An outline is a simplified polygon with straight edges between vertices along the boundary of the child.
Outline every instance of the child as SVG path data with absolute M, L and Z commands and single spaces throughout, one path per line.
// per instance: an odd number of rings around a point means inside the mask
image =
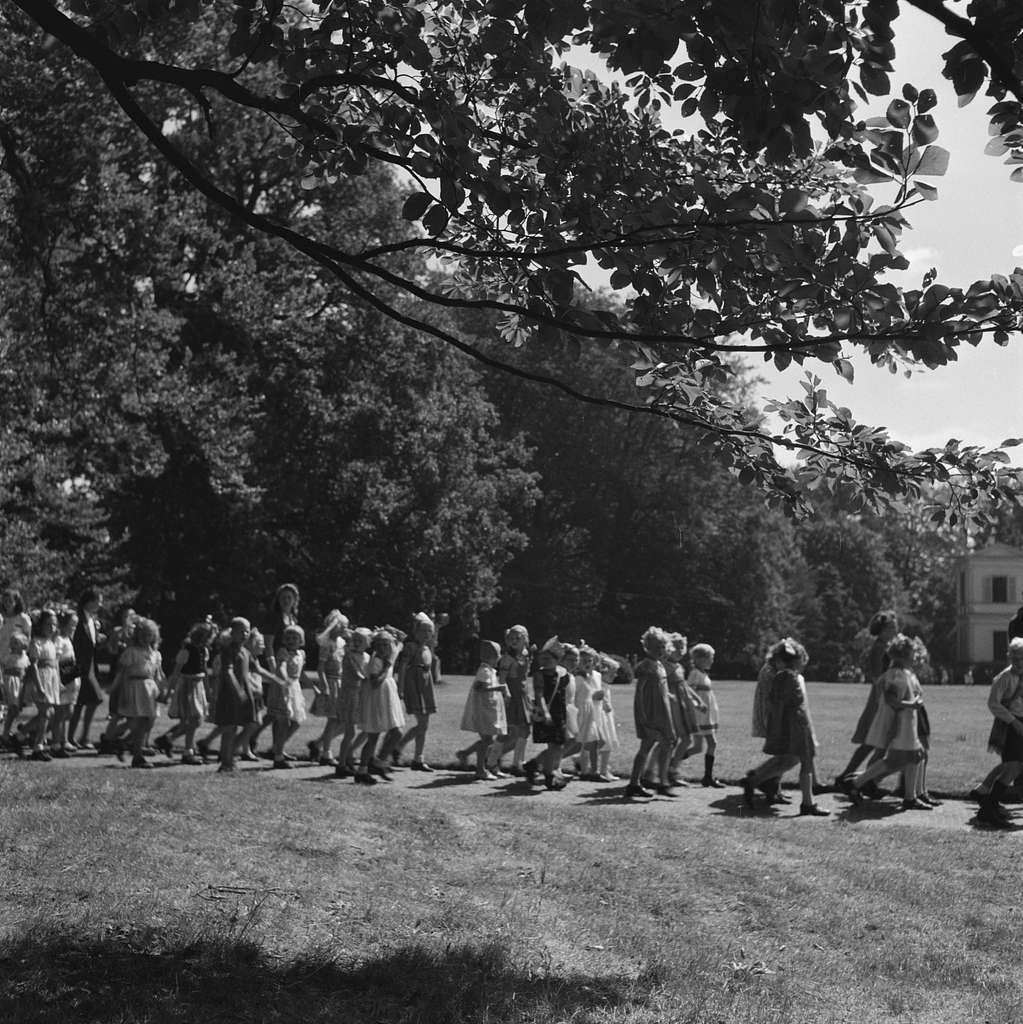
M 394 675 L 394 665 L 397 654 L 397 640 L 388 630 L 377 630 L 373 635 L 371 643 L 371 656 L 360 692 L 360 712 L 361 724 L 366 736 L 362 751 L 360 765 L 354 781 L 361 784 L 373 784 L 377 781 L 371 776 L 371 770 L 387 780 L 391 777 L 386 758 L 401 739 L 405 723 L 405 718 Z M 378 761 L 375 757 L 376 743 L 381 733 L 385 736 Z
M 801 674 L 808 660 L 805 647 L 790 638 L 785 638 L 773 646 L 767 659 L 775 671 L 765 693 L 765 740 L 763 751 L 772 756 L 758 768 L 747 773 L 743 785 L 744 801 L 749 808 L 754 807 L 754 789 L 772 780 L 780 780 L 784 773 L 799 764 L 802 799 L 800 814 L 804 816 L 829 816 L 830 812 L 815 803 L 813 797 L 814 760 L 817 746 Z
M 692 753 L 701 749 L 694 740 L 698 726 L 698 714 L 705 709 L 704 703 L 687 683 L 683 662 L 688 649 L 687 638 L 678 632 L 668 634 L 669 643 L 664 662 L 668 680 L 668 688 L 674 724 L 678 739 L 669 761 L 668 785 L 685 787 L 689 784 L 681 777 L 682 762 Z
M 30 666 L 25 678 L 24 703 L 35 703 L 37 713 L 30 726 L 33 739 L 32 761 L 51 761 L 51 756 L 46 748 L 47 730 L 60 696 L 60 678 L 55 640 L 58 634 L 58 621 L 55 611 L 43 608 L 37 615 L 28 652 Z
M 173 757 L 173 738 L 184 736 L 184 750 L 181 763 L 187 765 L 200 765 L 204 760 L 196 753 L 195 733 L 210 713 L 207 691 L 211 647 L 219 632 L 213 622 L 203 621 L 192 626 L 176 657 L 169 683 L 171 693 L 168 714 L 171 719 L 177 719 L 178 723 L 155 741 L 154 746 L 168 757 Z
M 354 742 L 358 730 L 360 693 L 367 675 L 370 658 L 369 649 L 372 638 L 372 631 L 365 627 L 358 627 L 351 632 L 348 648 L 343 657 L 341 669 L 341 687 L 339 696 L 338 721 L 342 734 L 341 745 L 335 773 L 336 778 L 350 778 L 356 772 L 352 763 Z
M 130 645 L 121 652 L 114 686 L 119 694 L 118 713 L 128 720 L 130 728 L 130 743 L 133 756 L 131 768 L 147 769 L 153 767 L 145 758 L 143 751 L 146 736 L 157 716 L 157 701 L 164 678 L 159 651 L 160 637 L 158 625 L 152 619 L 139 619 L 135 627 Z
M 107 653 L 110 659 L 109 670 L 110 683 L 108 709 L 108 723 L 99 741 L 98 749 L 101 754 L 115 753 L 120 761 L 123 754 L 122 738 L 130 729 L 119 707 L 120 691 L 118 670 L 120 657 L 131 643 L 139 618 L 134 608 L 127 604 L 118 609 L 117 624 L 111 631 L 106 643 Z
M 574 682 L 572 676 L 560 663 L 564 656 L 565 647 L 556 636 L 546 641 L 537 656 L 538 669 L 533 674 L 533 742 L 546 744 L 547 748 L 539 758 L 534 758 L 524 764 L 523 769 L 526 778 L 531 785 L 542 760 L 545 783 L 547 790 L 561 790 L 566 784 L 565 776 L 555 775 L 562 758 L 563 749 L 567 739 L 568 708 L 574 705 Z
M 214 705 L 214 720 L 220 733 L 219 773 L 231 773 L 235 771 L 235 751 L 237 730 L 254 729 L 257 724 L 258 718 L 252 683 L 256 659 L 247 646 L 251 630 L 250 622 L 241 616 L 231 620 L 229 633 L 223 639 L 215 668 L 216 694 Z M 278 678 L 268 671 L 271 678 Z
M 455 752 L 458 760 L 464 763 L 472 753 L 476 755 L 476 776 L 478 780 L 495 780 L 498 776 L 487 769 L 486 762 L 487 754 L 496 737 L 506 731 L 507 725 L 504 700 L 508 697 L 507 687 L 500 682 L 497 669 L 501 656 L 501 650 L 498 644 L 485 640 L 480 642 L 480 664 L 466 700 L 461 722 L 461 730 L 477 734 L 479 738 L 471 747 Z
M 635 666 L 634 714 L 636 731 L 640 746 L 634 759 L 630 780 L 625 791 L 627 797 L 651 797 L 654 793 L 641 785 L 648 763 L 656 751 L 657 759 L 656 791 L 665 796 L 675 795 L 667 776 L 669 757 L 678 739 L 674 726 L 668 692 L 667 674 L 663 661 L 669 645 L 668 635 L 659 627 L 649 627 L 640 640 L 646 657 Z
M 937 804 L 926 795 L 923 784 L 929 730 L 924 710 L 921 684 L 912 669 L 915 653 L 913 639 L 899 633 L 889 644 L 887 650 L 890 666 L 881 676 L 880 685 L 881 698 L 876 714 L 865 739 L 867 745 L 885 752 L 884 756 L 852 779 L 847 792 L 854 805 L 862 804 L 864 786 L 894 772 L 902 770 L 905 776 L 905 793 L 902 805 L 904 810 L 931 810 Z
M 100 631 L 98 616 L 102 603 L 102 595 L 91 586 L 81 593 L 78 603 L 78 622 L 72 640 L 81 686 L 69 723 L 69 741 L 72 748 L 77 747 L 74 738 L 80 720 L 82 727 L 77 749 L 89 751 L 95 749 L 90 741 L 91 726 L 97 708 L 103 701 L 104 693 L 100 684 L 97 662 L 97 652 L 107 640 Z
M 293 736 L 307 716 L 302 688 L 302 677 L 305 661 L 304 632 L 300 626 L 292 624 L 285 627 L 281 633 L 283 646 L 276 652 L 277 685 L 270 687 L 267 703 L 268 711 L 273 723 L 273 769 L 290 769 L 291 765 L 284 748 L 288 740 Z
M 599 745 L 597 751 L 597 780 L 601 782 L 617 782 L 617 776 L 611 770 L 611 756 L 622 744 L 619 738 L 619 729 L 614 719 L 614 708 L 611 702 L 611 684 L 619 671 L 619 664 L 608 654 L 599 654 L 596 659 L 600 676 L 600 689 L 593 691 L 594 705 L 594 717 Z
M 597 780 L 598 773 L 598 748 L 600 744 L 598 719 L 603 713 L 603 691 L 599 672 L 595 669 L 597 652 L 582 641 L 577 651 L 573 648 L 574 658 L 567 658 L 566 670 L 572 671 L 571 665 L 574 659 L 574 723 L 570 719 L 568 732 L 574 727 L 574 736 L 563 751 L 563 758 L 568 759 L 579 753 L 579 766 L 580 778 L 589 781 Z
M 531 673 L 531 656 L 528 632 L 524 626 L 514 625 L 505 632 L 505 650 L 498 664 L 498 678 L 509 695 L 505 701 L 507 732 L 498 741 L 492 750 L 489 765 L 490 770 L 499 777 L 506 774 L 501 768 L 500 759 L 505 753 L 512 752 L 513 760 L 507 774 L 520 777 L 523 773 L 523 761 L 531 730 L 532 701 L 527 683 Z
M 979 806 L 977 821 L 1001 829 L 1012 828 L 1012 820 L 998 798 L 1012 787 L 1023 770 L 1023 637 L 1014 637 L 1008 644 L 1009 665 L 996 676 L 989 692 L 988 707 L 994 717 L 987 748 L 999 756 L 1000 762 L 976 789 Z
M 5 708 L 5 715 L 3 729 L 3 745 L 9 749 L 21 750 L 21 740 L 12 738 L 11 732 L 21 712 L 25 677 L 30 665 L 28 654 L 30 643 L 28 636 L 20 631 L 10 633 L 7 650 L 0 665 L 0 690 Z
M 701 643 L 695 645 L 690 651 L 692 667 L 687 678 L 687 684 L 703 703 L 703 709 L 697 709 L 697 724 L 691 753 L 698 753 L 705 748 L 703 786 L 713 788 L 723 788 L 723 784 L 716 779 L 713 774 L 717 746 L 716 737 L 719 721 L 719 710 L 708 673 L 713 663 L 715 651 L 709 644 Z
M 322 630 L 317 637 L 319 649 L 318 676 L 311 714 L 326 718 L 323 730 L 318 740 L 309 741 L 309 751 L 311 759 L 324 766 L 336 767 L 338 763 L 331 755 L 331 747 L 342 728 L 340 721 L 340 701 L 342 669 L 347 637 L 349 632 L 349 619 L 336 608 L 325 617 Z
M 52 727 L 52 755 L 57 758 L 69 758 L 73 748 L 69 740 L 69 723 L 79 695 L 81 683 L 72 639 L 77 628 L 78 614 L 70 609 L 62 609 L 58 614 L 58 634 L 55 639 L 60 683 L 59 696 L 54 712 Z
M 405 710 L 415 718 L 416 724 L 403 735 L 394 749 L 395 763 L 403 748 L 407 743 L 414 740 L 414 755 L 410 765 L 411 770 L 430 772 L 434 771 L 424 760 L 425 741 L 431 715 L 436 712 L 435 687 L 439 680 L 439 664 L 434 650 L 436 631 L 434 621 L 422 611 L 414 615 L 412 635 L 403 648 L 398 671 L 398 688 L 404 702 Z
M 873 750 L 866 742 L 866 736 L 876 716 L 881 698 L 881 679 L 889 664 L 888 647 L 899 631 L 898 619 L 894 611 L 879 611 L 872 618 L 868 626 L 868 631 L 873 640 L 864 660 L 862 668 L 869 687 L 865 704 L 850 741 L 857 745 L 845 769 L 836 777 L 835 788 L 841 791 L 847 791 L 852 778 L 861 764 L 873 755 L 872 762 L 878 760 L 883 752 Z M 880 796 L 876 783 L 868 787 L 867 795 Z

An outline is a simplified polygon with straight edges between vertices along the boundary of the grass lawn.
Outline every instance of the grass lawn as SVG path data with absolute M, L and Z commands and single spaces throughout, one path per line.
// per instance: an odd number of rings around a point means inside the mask
M 70 763 L 0 762 L 0 1022 L 388 1022 L 638 1022 L 1017 1021 L 1023 1016 L 1023 983 L 1016 968 L 1019 836 L 831 819 L 734 815 L 714 793 L 698 788 L 679 810 L 627 804 L 607 788 L 584 800 L 502 784 L 467 784 L 464 774 L 403 775 L 402 784 L 364 789 L 314 771 L 217 776 L 211 767 L 132 772 L 107 759 L 79 758 Z M 983 689 L 947 688 L 926 692 L 934 732 L 932 788 L 954 793 L 969 789 L 992 762 L 983 745 L 989 723 Z M 851 751 L 847 739 L 866 692 L 863 687 L 810 685 L 811 702 L 823 749 L 821 776 L 829 780 Z M 751 684 L 722 683 L 717 685 L 723 720 L 719 774 L 735 781 L 759 756 L 748 731 Z M 443 688 L 426 755 L 441 765 L 465 738 L 456 728 L 467 681 L 456 677 Z M 624 737 L 631 726 L 631 690 L 614 691 Z M 616 760 L 623 769 L 633 747 L 630 739 Z

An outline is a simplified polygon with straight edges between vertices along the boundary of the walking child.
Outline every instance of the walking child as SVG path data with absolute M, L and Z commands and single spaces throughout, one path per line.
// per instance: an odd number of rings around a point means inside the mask
M 401 739 L 405 725 L 405 718 L 394 674 L 394 667 L 398 651 L 396 637 L 385 629 L 374 632 L 371 643 L 371 655 L 360 694 L 360 723 L 365 734 L 360 763 L 354 782 L 362 784 L 375 784 L 373 773 L 390 780 L 391 774 L 387 762 L 390 753 Z M 377 741 L 382 734 L 384 738 L 379 759 L 375 757 Z
M 659 627 L 649 627 L 643 635 L 641 641 L 645 657 L 635 667 L 634 715 L 636 732 L 640 745 L 633 762 L 630 780 L 625 791 L 626 797 L 651 797 L 655 794 L 641 784 L 649 763 L 656 754 L 655 783 L 657 792 L 666 796 L 675 795 L 668 778 L 668 766 L 671 753 L 677 741 L 668 691 L 667 671 L 663 662 L 670 642 L 667 633 Z
M 403 647 L 398 667 L 396 671 L 398 688 L 404 702 L 406 712 L 415 718 L 415 723 L 401 738 L 394 748 L 395 760 L 410 741 L 415 744 L 410 769 L 424 772 L 432 772 L 430 765 L 424 760 L 425 742 L 431 715 L 436 713 L 435 687 L 439 680 L 439 662 L 435 653 L 436 629 L 434 622 L 427 614 L 420 612 L 414 616 L 412 634 Z
M 343 663 L 349 629 L 349 620 L 339 609 L 333 609 L 325 618 L 322 628 L 317 638 L 319 648 L 318 675 L 311 712 L 315 716 L 326 718 L 320 738 L 309 742 L 310 758 L 323 766 L 336 767 L 339 762 L 333 758 L 331 750 L 333 743 L 342 730 L 340 718 Z
M 751 809 L 754 805 L 754 789 L 770 781 L 779 781 L 785 772 L 799 764 L 802 798 L 800 815 L 827 817 L 830 812 L 816 804 L 813 797 L 814 759 L 818 749 L 801 673 L 808 661 L 805 648 L 792 638 L 785 638 L 773 646 L 767 659 L 774 672 L 765 694 L 765 741 L 763 749 L 771 757 L 756 769 L 747 773 L 743 785 L 744 802 Z
M 703 704 L 703 708 L 697 710 L 697 725 L 691 754 L 705 749 L 703 787 L 722 788 L 723 784 L 715 778 L 713 772 L 716 754 L 719 719 L 718 706 L 709 675 L 715 655 L 714 648 L 705 642 L 695 645 L 690 651 L 692 665 L 686 682 Z
M 461 722 L 461 730 L 477 734 L 478 740 L 469 747 L 455 752 L 459 761 L 464 762 L 474 754 L 476 761 L 476 776 L 478 780 L 494 780 L 499 777 L 487 768 L 487 755 L 497 736 L 503 734 L 507 727 L 505 708 L 505 700 L 508 695 L 507 687 L 500 682 L 497 669 L 501 656 L 501 650 L 498 644 L 485 640 L 480 642 L 480 663 L 466 699 Z
M 531 656 L 528 630 L 524 626 L 514 625 L 505 632 L 505 649 L 498 665 L 498 677 L 509 695 L 505 701 L 507 731 L 496 743 L 491 753 L 489 767 L 494 774 L 502 775 L 501 760 L 504 754 L 512 752 L 512 764 L 506 773 L 513 776 L 522 776 L 526 748 L 531 732 L 532 699 L 530 690 Z
M 286 743 L 298 730 L 307 715 L 302 687 L 305 653 L 304 649 L 305 635 L 301 627 L 293 624 L 285 627 L 282 632 L 282 647 L 277 650 L 275 658 L 277 679 L 276 686 L 270 686 L 267 701 L 268 712 L 273 724 L 273 769 L 290 769 L 291 765 L 285 750 Z

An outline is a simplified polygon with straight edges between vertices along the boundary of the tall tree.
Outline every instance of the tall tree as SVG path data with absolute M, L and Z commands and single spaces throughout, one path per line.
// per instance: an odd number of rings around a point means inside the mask
M 502 361 L 478 349 L 435 314 L 449 307 L 485 308 L 506 315 L 506 335 L 614 351 L 620 371 L 640 389 L 628 402 L 520 367 L 514 371 L 605 407 L 626 405 L 712 433 L 721 462 L 793 507 L 813 488 L 829 485 L 851 503 L 883 504 L 889 495 L 918 497 L 922 483 L 938 480 L 950 520 L 973 513 L 1019 484 L 1005 453 L 955 445 L 913 454 L 879 427 L 857 424 L 812 376 L 806 397 L 774 406 L 785 427 L 773 434 L 705 385 L 723 375 L 734 351 L 756 352 L 777 363 L 829 364 L 845 378 L 853 373 L 847 354 L 859 348 L 878 364 L 946 364 L 962 342 L 1005 341 L 1023 317 L 1023 274 L 1016 272 L 967 285 L 945 285 L 925 276 L 919 287 L 902 290 L 885 276 L 907 265 L 898 248 L 909 208 L 938 196 L 932 180 L 945 172 L 949 153 L 937 144 L 933 90 L 909 85 L 892 97 L 890 74 L 899 24 L 897 0 L 633 0 L 587 3 L 577 0 L 361 0 L 291 4 L 276 0 L 2 0 L 7 32 L 42 29 L 92 66 L 129 120 L 188 183 L 247 227 L 282 240 L 385 315 L 419 327 L 491 366 Z M 421 230 L 363 245 L 312 231 L 299 212 L 277 216 L 235 192 L 221 164 L 180 146 L 176 125 L 225 117 L 222 105 L 259 114 L 289 145 L 282 165 L 296 182 L 345 184 L 383 165 L 401 167 L 415 184 L 403 211 Z M 944 71 L 965 103 L 986 86 L 995 151 L 1023 160 L 1023 11 L 1011 0 L 973 0 L 964 17 L 934 0 L 908 0 L 960 40 L 944 55 Z M 201 18 L 232 10 L 235 27 L 209 59 L 199 60 L 165 25 L 182 15 Z M 596 316 L 579 298 L 578 269 L 592 257 L 626 297 L 622 312 Z M 390 260 L 398 252 L 427 251 L 450 261 L 450 285 L 441 289 Z M 625 80 L 611 87 L 563 62 L 572 45 L 585 48 Z M 875 205 L 864 187 L 880 181 L 895 185 L 896 201 Z M 668 130 L 658 114 L 669 105 L 690 121 Z M 396 299 L 395 288 L 425 302 L 413 315 Z M 778 461 L 778 448 L 804 454 L 795 467 Z M 815 135 L 827 138 L 823 158 L 815 150 Z
M 301 577 L 313 608 L 344 598 L 366 616 L 391 617 L 408 608 L 453 603 L 484 607 L 496 598 L 496 574 L 523 538 L 514 525 L 518 507 L 533 499 L 534 485 L 521 444 L 495 436 L 495 417 L 469 361 L 431 339 L 420 338 L 338 287 L 274 238 L 251 234 L 148 155 L 145 142 L 112 117 L 109 98 L 93 74 L 71 60 L 46 62 L 41 39 L 3 40 L 12 73 L 0 87 L 5 150 L 0 239 L 12 282 L 5 311 L 4 426 L 20 444 L 0 450 L 2 470 L 47 493 L 50 504 L 79 502 L 97 536 L 92 552 L 77 551 L 79 571 L 116 573 L 138 587 L 141 601 L 175 630 L 195 613 L 252 607 L 281 575 Z M 382 243 L 394 232 L 401 197 L 388 172 L 378 171 L 339 189 L 287 175 L 281 140 L 250 115 L 222 121 L 215 138 L 177 106 L 163 106 L 160 117 L 182 150 L 215 164 L 239 200 L 274 216 L 299 216 L 327 237 Z M 214 20 L 163 26 L 176 45 L 201 62 L 222 28 Z M 393 257 L 405 273 L 429 275 L 423 259 L 415 253 Z M 44 550 L 55 527 L 46 519 L 33 536 Z M 41 453 L 47 475 L 29 475 L 31 452 Z M 56 119 L 49 114 L 64 94 L 77 97 Z M 34 529 L 41 514 L 25 507 L 22 526 Z M 13 540 L 28 552 L 24 531 Z

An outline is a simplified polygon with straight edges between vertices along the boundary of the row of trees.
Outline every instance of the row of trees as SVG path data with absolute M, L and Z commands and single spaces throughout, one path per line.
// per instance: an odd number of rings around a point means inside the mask
M 90 580 L 132 596 L 174 636 L 198 613 L 255 610 L 282 578 L 301 582 L 306 608 L 350 607 L 361 621 L 385 621 L 421 607 L 452 611 L 452 648 L 480 629 L 494 637 L 512 620 L 630 652 L 643 628 L 654 620 L 715 644 L 727 671 L 747 671 L 778 633 L 797 632 L 812 650 L 821 675 L 837 672 L 852 637 L 876 608 L 893 604 L 909 614 L 940 657 L 952 626 L 949 564 L 962 537 L 922 527 L 918 502 L 882 518 L 849 513 L 824 496 L 813 519 L 796 523 L 772 509 L 722 462 L 715 433 L 629 409 L 631 387 L 611 346 L 578 361 L 565 345 L 530 342 L 500 358 L 521 373 L 498 372 L 417 331 L 421 301 L 396 287 L 382 290 L 391 312 L 341 286 L 335 275 L 196 193 L 121 117 L 98 75 L 6 11 L 0 47 L 9 72 L 0 83 L 0 262 L 6 282 L 0 322 L 0 571 L 39 599 L 63 596 Z M 144 85 L 148 113 L 187 158 L 205 167 L 241 207 L 349 250 L 383 250 L 405 236 L 406 190 L 380 167 L 355 176 L 295 175 L 295 140 L 255 112 L 214 95 L 203 109 Z M 172 17 L 157 23 L 154 43 L 190 66 L 215 66 L 229 25 L 213 12 L 197 22 Z M 446 324 L 488 361 L 508 329 L 487 309 L 448 312 Z M 443 292 L 450 275 L 414 248 L 398 245 L 380 259 L 396 275 Z M 741 372 L 707 377 L 707 392 L 755 425 L 748 379 Z M 590 405 L 524 378 L 572 376 L 580 391 L 610 400 Z M 256 67 L 248 83 L 270 87 L 272 76 Z M 620 315 L 610 298 L 592 316 Z

